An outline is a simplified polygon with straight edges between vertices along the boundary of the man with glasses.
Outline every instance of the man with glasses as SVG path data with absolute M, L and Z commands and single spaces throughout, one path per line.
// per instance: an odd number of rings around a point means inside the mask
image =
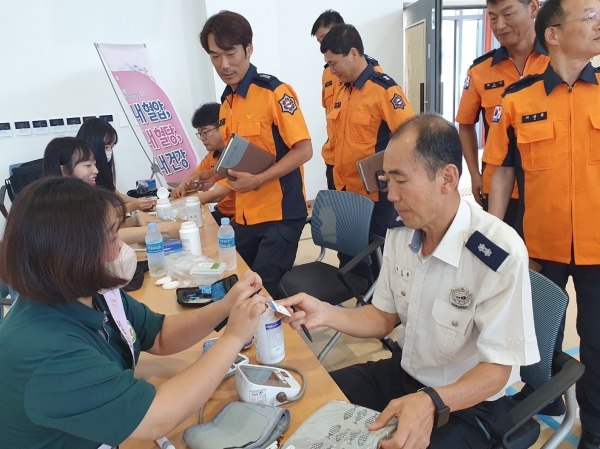
M 494 117 L 484 160 L 499 167 L 495 170 L 491 183 L 489 212 L 501 218 L 504 214 L 516 175 L 520 199 L 517 229 L 523 237 L 530 255 L 542 266 L 542 273 L 564 289 L 568 278 L 572 276 L 576 292 L 577 310 L 577 328 L 580 338 L 580 358 L 587 369 L 576 387 L 583 433 L 579 449 L 600 448 L 600 325 L 600 230 L 600 70 L 590 65 L 590 59 L 600 53 L 600 2 L 596 0 L 547 0 L 541 8 L 535 26 L 537 39 L 548 51 L 551 62 L 543 74 L 524 78 L 506 91 Z M 564 330 L 564 318 L 556 347 L 560 351 Z
M 487 10 L 491 30 L 502 46 L 476 58 L 467 72 L 456 120 L 459 124 L 459 133 L 463 148 L 463 154 L 471 176 L 472 190 L 475 201 L 488 210 L 487 197 L 494 166 L 485 164 L 480 174 L 478 152 L 479 146 L 475 127 L 481 113 L 485 138 L 487 137 L 495 106 L 499 103 L 501 95 L 508 86 L 527 75 L 543 73 L 548 63 L 547 53 L 536 40 L 534 23 L 539 7 L 539 0 L 487 0 Z M 515 187 L 503 221 L 514 227 L 518 202 L 517 189 Z
M 207 156 L 202 160 L 194 172 L 186 177 L 177 188 L 171 192 L 171 198 L 178 198 L 183 197 L 186 193 L 188 182 L 194 177 L 194 173 L 214 168 L 217 164 L 222 151 L 225 145 L 218 128 L 220 104 L 212 102 L 204 104 L 194 112 L 192 119 L 192 125 L 197 131 L 196 135 L 202 142 L 208 152 Z M 202 204 L 217 203 L 212 214 L 216 222 L 220 223 L 222 218 L 226 217 L 233 221 L 235 217 L 235 193 L 228 185 L 225 181 L 219 181 L 213 189 L 197 194 Z

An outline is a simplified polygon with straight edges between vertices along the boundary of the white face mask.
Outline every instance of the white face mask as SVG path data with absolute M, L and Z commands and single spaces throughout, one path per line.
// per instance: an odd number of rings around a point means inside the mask
M 107 161 L 109 162 L 111 161 L 113 152 L 111 151 L 106 151 L 105 154 L 106 152 Z
M 109 262 L 106 264 L 110 272 L 117 277 L 127 280 L 125 284 L 114 287 L 116 288 L 121 288 L 128 284 L 133 279 L 137 266 L 137 257 L 134 250 L 129 246 L 123 242 L 118 257 L 113 261 Z M 99 291 L 101 295 L 113 289 L 107 289 Z

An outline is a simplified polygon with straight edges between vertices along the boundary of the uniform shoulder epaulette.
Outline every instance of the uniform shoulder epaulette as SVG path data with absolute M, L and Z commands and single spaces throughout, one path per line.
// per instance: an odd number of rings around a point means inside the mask
M 400 227 L 405 227 L 405 225 L 400 216 L 398 215 L 391 220 L 390 221 L 388 225 L 388 229 L 390 229 Z
M 255 83 L 261 86 L 269 89 L 274 90 L 283 83 L 276 77 L 272 75 L 261 73 L 257 73 L 253 79 Z
M 465 245 L 473 254 L 492 270 L 496 271 L 508 257 L 509 253 L 495 244 L 481 233 L 480 231 L 475 231 L 468 240 Z
M 376 83 L 377 84 L 387 89 L 394 86 L 397 86 L 397 83 L 388 75 L 384 73 L 377 72 L 373 72 L 371 75 L 370 79 Z
M 509 94 L 515 93 L 536 83 L 537 82 L 542 80 L 542 74 L 536 74 L 534 75 L 529 75 L 515 82 L 507 87 L 503 93 L 502 98 Z
M 369 56 L 365 54 L 365 58 L 369 63 L 375 67 L 376 67 L 380 66 L 379 62 L 376 59 Z
M 469 69 L 471 69 L 476 66 L 480 64 L 493 57 L 498 49 L 494 49 L 473 60 L 473 62 Z

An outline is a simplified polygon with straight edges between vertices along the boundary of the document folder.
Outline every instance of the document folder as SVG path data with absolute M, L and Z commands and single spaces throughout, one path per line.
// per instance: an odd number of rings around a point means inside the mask
M 229 169 L 239 172 L 244 172 L 256 175 L 268 169 L 275 163 L 276 156 L 250 142 L 246 139 L 234 133 L 232 134 L 215 167 L 215 172 L 232 180 L 236 179 L 228 174 Z

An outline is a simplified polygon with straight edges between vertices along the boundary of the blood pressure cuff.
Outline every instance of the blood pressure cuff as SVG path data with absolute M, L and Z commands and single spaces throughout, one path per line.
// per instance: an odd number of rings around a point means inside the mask
M 187 445 L 193 449 L 221 449 L 225 448 L 234 449 L 242 448 L 249 449 L 258 449 L 267 447 L 271 444 L 290 426 L 290 412 L 286 409 L 240 402 L 228 403 L 210 422 L 190 427 L 184 431 L 183 438 Z
M 352 447 L 356 442 L 356 447 L 363 449 L 376 449 L 382 441 L 390 439 L 397 429 L 397 418 L 391 419 L 384 428 L 376 431 L 368 431 L 368 426 L 373 423 L 380 413 L 367 408 L 338 401 L 330 401 L 321 407 L 309 417 L 283 445 L 281 449 L 296 449 L 342 447 Z

